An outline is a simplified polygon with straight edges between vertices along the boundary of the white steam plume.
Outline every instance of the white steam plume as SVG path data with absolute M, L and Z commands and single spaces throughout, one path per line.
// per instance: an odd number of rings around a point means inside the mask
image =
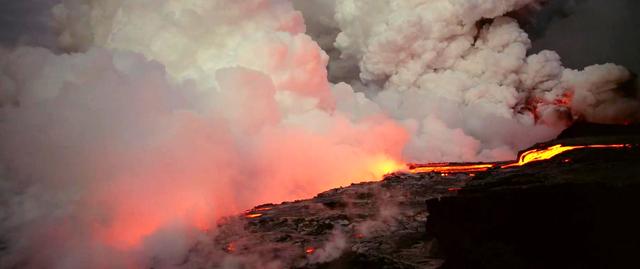
M 217 217 L 238 212 L 259 203 L 307 197 L 326 189 L 356 181 L 379 177 L 386 171 L 379 165 L 398 161 L 406 136 L 405 131 L 373 105 L 343 85 L 334 89 L 342 98 L 338 103 L 326 78 L 327 57 L 304 32 L 303 17 L 286 1 L 66 1 L 55 9 L 61 45 L 78 53 L 57 55 L 45 49 L 24 47 L 3 52 L 0 68 L 2 107 L 0 130 L 3 217 L 0 232 L 8 247 L 2 255 L 2 267 L 102 268 L 143 267 L 168 267 L 178 264 L 201 229 L 207 229 Z M 346 105 L 362 114 L 357 118 L 333 108 Z
M 306 32 L 302 14 L 286 0 L 158 0 L 65 0 L 53 10 L 60 48 L 70 53 L 58 54 L 43 48 L 20 47 L 0 50 L 0 238 L 7 246 L 0 254 L 0 268 L 167 268 L 179 266 L 188 248 L 216 218 L 262 203 L 307 197 L 329 188 L 378 177 L 408 161 L 472 160 L 512 158 L 518 149 L 553 136 L 577 117 L 604 122 L 637 119 L 637 101 L 619 97 L 614 88 L 630 76 L 625 69 L 611 64 L 576 71 L 563 68 L 557 54 L 547 51 L 527 57 L 529 39 L 513 20 L 499 16 L 532 1 L 489 0 L 373 1 L 349 0 L 298 4 L 306 13 L 317 7 L 322 12 L 306 14 L 315 33 L 331 35 L 340 32 L 334 45 L 344 56 L 336 70 L 360 70 L 361 82 L 332 84 L 327 79 L 328 56 Z M 496 17 L 493 22 L 478 29 L 479 19 Z M 331 48 L 331 41 L 321 40 L 323 47 Z
M 533 143 L 554 137 L 573 120 L 580 118 L 591 121 L 612 123 L 630 119 L 638 119 L 638 101 L 625 98 L 614 88 L 631 77 L 624 68 L 611 64 L 592 66 L 580 71 L 563 68 L 558 55 L 550 50 L 527 56 L 527 51 L 531 45 L 526 33 L 520 29 L 515 20 L 499 16 L 536 1 L 509 0 L 505 1 L 447 0 L 379 1 L 345 0 L 336 2 L 336 20 L 341 30 L 334 45 L 342 51 L 342 58 L 358 65 L 363 83 L 380 89 L 373 99 L 390 115 L 405 122 L 412 132 L 412 140 L 405 150 L 406 158 L 418 160 L 464 160 L 509 158 L 517 150 Z M 495 20 L 482 25 L 478 22 L 483 18 Z

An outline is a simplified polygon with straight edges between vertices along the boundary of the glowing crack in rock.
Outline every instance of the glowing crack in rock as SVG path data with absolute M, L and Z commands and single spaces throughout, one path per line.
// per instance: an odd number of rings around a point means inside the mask
M 264 215 L 260 213 L 257 213 L 253 214 L 246 214 L 245 217 L 248 218 L 257 218 L 262 216 Z

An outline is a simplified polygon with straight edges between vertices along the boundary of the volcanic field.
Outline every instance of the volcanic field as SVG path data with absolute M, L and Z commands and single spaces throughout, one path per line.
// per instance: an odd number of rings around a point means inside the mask
M 478 172 L 477 165 L 459 164 L 412 165 L 412 169 L 387 175 L 382 181 L 356 184 L 323 192 L 310 199 L 276 204 L 259 205 L 242 214 L 222 220 L 210 235 L 209 245 L 196 245 L 190 252 L 184 264 L 202 268 L 222 265 L 214 248 L 237 257 L 236 263 L 251 267 L 254 262 L 264 266 L 265 261 L 272 261 L 273 265 L 296 268 L 607 268 L 632 264 L 640 247 L 640 239 L 636 230 L 640 223 L 634 209 L 640 202 L 640 165 L 640 138 L 637 126 L 612 126 L 588 124 L 579 124 L 567 130 L 556 139 L 521 152 L 521 160 L 523 154 L 559 145 L 588 146 L 563 152 L 550 158 L 521 165 L 492 164 L 490 168 Z M 593 145 L 626 145 L 621 147 L 593 147 Z M 467 172 L 459 167 L 469 167 Z

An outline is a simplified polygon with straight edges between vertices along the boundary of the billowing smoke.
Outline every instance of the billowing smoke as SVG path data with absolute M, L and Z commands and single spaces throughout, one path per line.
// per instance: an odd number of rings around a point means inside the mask
M 219 217 L 235 213 L 259 203 L 304 198 L 326 189 L 358 181 L 374 179 L 401 167 L 404 161 L 460 161 L 514 158 L 516 150 L 552 137 L 577 118 L 605 123 L 638 119 L 638 103 L 617 92 L 617 86 L 631 77 L 624 68 L 611 64 L 592 66 L 580 71 L 563 68 L 559 56 L 550 50 L 527 56 L 530 41 L 514 20 L 500 16 L 533 2 L 528 0 L 311 1 L 299 4 L 309 22 L 313 38 L 305 34 L 304 16 L 286 0 L 179 0 L 66 0 L 52 10 L 59 49 L 67 53 L 56 53 L 46 48 L 20 47 L 0 50 L 0 232 L 4 246 L 0 253 L 0 267 L 17 268 L 162 268 L 179 266 L 189 248 Z M 334 73 L 343 70 L 345 74 L 331 77 L 347 82 L 334 84 L 328 81 L 327 64 Z M 320 46 L 331 52 L 333 62 Z
M 412 140 L 405 150 L 406 156 L 412 159 L 464 160 L 505 158 L 513 154 L 513 150 L 554 136 L 570 122 L 578 118 L 600 122 L 620 122 L 624 118 L 638 118 L 638 102 L 625 99 L 612 89 L 631 77 L 624 68 L 610 64 L 587 67 L 583 72 L 563 68 L 558 55 L 550 50 L 527 56 L 527 50 L 531 45 L 526 33 L 519 28 L 515 20 L 498 16 L 535 1 L 376 1 L 374 5 L 367 1 L 337 1 L 336 18 L 341 30 L 334 45 L 342 51 L 342 58 L 351 60 L 358 65 L 360 81 L 370 88 L 379 88 L 372 98 L 390 115 L 410 126 Z M 480 20 L 495 17 L 492 21 Z

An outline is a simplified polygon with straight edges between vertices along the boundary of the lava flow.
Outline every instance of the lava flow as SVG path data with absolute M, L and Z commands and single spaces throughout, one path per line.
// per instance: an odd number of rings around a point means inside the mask
M 432 164 L 410 164 L 408 165 L 411 172 L 418 173 L 427 173 L 431 172 L 445 174 L 465 173 L 469 173 L 480 172 L 487 170 L 497 165 L 494 163 L 481 163 L 467 164 L 463 163 L 459 164 L 449 163 L 434 163 Z
M 600 145 L 586 145 L 570 146 L 566 146 L 559 144 L 543 149 L 532 149 L 525 152 L 520 155 L 518 162 L 502 166 L 501 168 L 505 168 L 521 166 L 528 164 L 528 163 L 546 160 L 550 159 L 562 153 L 573 150 L 577 149 L 594 148 L 620 148 L 629 147 L 632 145 L 624 144 Z
M 562 153 L 576 149 L 595 148 L 619 148 L 632 147 L 628 144 L 594 145 L 588 145 L 566 146 L 558 144 L 553 146 L 541 149 L 532 149 L 521 153 L 517 161 L 502 166 L 501 163 L 442 163 L 416 164 L 412 163 L 408 164 L 409 170 L 413 173 L 439 173 L 443 175 L 456 174 L 462 173 L 472 175 L 477 172 L 482 172 L 496 167 L 503 168 L 519 167 L 534 162 L 548 160 Z
M 263 213 L 258 213 L 260 212 L 264 212 L 268 211 L 272 209 L 272 207 L 264 205 L 263 206 L 259 206 L 254 208 L 250 210 L 245 211 L 245 212 L 244 216 L 249 219 L 258 218 L 264 215 Z

